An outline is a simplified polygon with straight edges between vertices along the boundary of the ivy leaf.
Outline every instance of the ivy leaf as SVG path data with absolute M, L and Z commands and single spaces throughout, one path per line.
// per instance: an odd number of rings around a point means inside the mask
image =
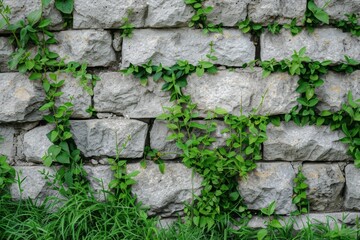
M 41 73 L 32 73 L 29 77 L 30 80 L 36 80 L 41 79 L 42 75 Z
M 42 10 L 40 9 L 38 10 L 36 10 L 32 12 L 27 16 L 28 22 L 32 25 L 33 25 L 39 21 L 41 17 L 42 13 Z
M 222 115 L 226 115 L 227 114 L 227 110 L 226 110 L 222 108 L 217 107 L 214 112 L 217 114 Z
M 257 240 L 262 240 L 267 236 L 268 232 L 266 229 L 260 229 L 262 230 L 258 231 L 257 236 Z
M 67 14 L 71 14 L 73 10 L 74 4 L 74 0 L 55 0 L 55 7 L 60 11 L 63 13 Z
M 324 10 L 320 9 L 314 13 L 314 16 L 319 20 L 324 23 L 329 24 L 329 16 Z

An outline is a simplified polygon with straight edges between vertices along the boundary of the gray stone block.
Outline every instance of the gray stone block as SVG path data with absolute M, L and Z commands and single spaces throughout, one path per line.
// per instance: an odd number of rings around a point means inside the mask
M 315 4 L 320 7 L 322 7 L 327 6 L 323 9 L 329 14 L 330 19 L 340 20 L 342 19 L 346 19 L 348 18 L 344 15 L 346 14 L 350 14 L 354 13 L 355 14 L 359 14 L 360 12 L 360 1 L 358 0 L 334 0 L 330 1 L 322 0 L 314 0 Z M 359 20 L 358 23 L 359 25 Z
M 345 179 L 341 170 L 338 164 L 304 164 L 302 170 L 303 173 L 306 178 L 306 182 L 308 185 L 307 196 L 310 203 L 310 209 L 316 211 L 338 211 L 342 209 L 343 204 L 342 191 L 344 187 L 345 183 Z
M 88 66 L 92 67 L 101 66 L 108 66 L 117 59 L 115 57 L 115 52 L 112 46 L 112 37 L 110 32 L 102 30 L 70 30 L 68 31 L 63 31 L 55 33 L 55 37 L 58 41 L 58 44 L 54 45 L 50 45 L 49 49 L 59 54 L 61 58 L 65 59 L 65 62 L 76 61 L 82 63 L 88 63 Z
M 350 164 L 346 166 L 345 171 L 346 182 L 345 199 L 344 205 L 346 209 L 356 210 L 360 210 L 360 169 L 355 167 L 353 164 Z
M 146 169 L 143 169 L 138 163 L 134 164 L 128 164 L 127 169 L 128 173 L 135 171 L 141 171 L 134 179 L 138 182 L 132 186 L 132 191 L 137 197 L 138 201 L 140 201 L 146 206 L 150 207 L 148 214 L 151 215 L 158 215 L 162 217 L 176 216 L 181 213 L 184 208 L 184 203 L 191 203 L 194 199 L 193 195 L 199 195 L 202 187 L 201 186 L 202 178 L 195 173 L 192 179 L 193 174 L 191 169 L 187 168 L 181 163 L 166 163 L 165 173 L 163 175 L 159 170 L 158 165 L 148 160 Z
M 293 187 L 293 180 L 295 176 L 295 172 L 290 163 L 257 163 L 257 168 L 248 175 L 246 179 L 240 179 L 238 189 L 248 208 L 252 210 L 259 210 L 268 206 L 271 202 L 276 201 L 276 212 L 278 214 L 289 214 L 295 210 L 296 210 L 296 206 L 292 203 Z
M 194 9 L 190 6 L 185 4 L 185 1 L 181 0 L 171 0 L 173 1 L 165 0 L 148 0 L 147 3 L 148 4 L 147 8 L 147 15 L 145 21 L 145 26 L 154 28 L 169 27 L 183 27 L 187 25 L 191 18 L 194 14 Z
M 296 91 L 298 78 L 289 75 L 285 73 L 280 73 L 272 74 L 266 78 L 262 78 L 262 71 L 259 67 L 254 70 L 247 69 L 234 71 L 223 70 L 214 75 L 208 74 L 200 78 L 193 74 L 188 79 L 188 85 L 184 91 L 191 96 L 193 101 L 201 113 L 206 116 L 206 112 L 210 110 L 214 110 L 217 106 L 225 109 L 231 113 L 236 115 L 240 115 L 240 111 L 242 107 L 243 114 L 247 114 L 255 108 L 259 108 L 261 102 L 262 96 L 265 96 L 263 103 L 259 110 L 259 114 L 264 114 L 274 115 L 287 113 L 297 104 L 296 99 L 300 96 Z
M 9 71 L 8 62 L 10 60 L 10 56 L 13 52 L 14 51 L 14 47 L 9 43 L 9 39 L 5 37 L 0 37 L 0 72 L 5 72 Z
M 204 6 L 212 6 L 213 10 L 208 16 L 208 22 L 216 24 L 223 24 L 223 26 L 234 26 L 238 23 L 246 19 L 247 15 L 247 9 L 249 5 L 250 0 L 209 0 L 204 2 Z
M 295 36 L 291 35 L 290 31 L 282 30 L 280 34 L 277 35 L 267 32 L 261 35 L 261 59 L 266 60 L 274 58 L 277 60 L 281 60 L 286 58 L 290 59 L 295 49 L 298 52 L 302 47 L 306 47 L 307 52 L 306 53 L 311 59 L 320 61 L 329 60 L 333 61 L 334 63 L 345 62 L 344 55 L 347 55 L 352 58 L 359 60 L 360 58 L 360 38 L 352 37 L 350 33 L 343 33 L 340 29 L 332 28 L 316 28 L 312 34 L 307 31 L 303 31 Z
M 41 163 L 43 162 L 42 157 L 46 154 L 48 149 L 52 144 L 48 138 L 47 139 L 47 134 L 54 129 L 54 126 L 50 125 L 47 125 L 43 126 L 37 127 L 25 133 L 23 139 L 23 152 L 26 161 L 36 163 Z
M 90 185 L 94 191 L 94 195 L 97 200 L 102 201 L 106 200 L 107 196 L 108 193 L 105 193 L 105 191 L 109 191 L 109 184 L 110 182 L 113 178 L 113 174 L 114 174 L 110 167 L 111 166 L 91 166 L 86 165 L 84 168 L 88 175 L 87 177 L 90 182 Z
M 121 0 L 123 1 L 115 0 L 76 0 L 74 3 L 74 21 L 73 25 L 75 29 L 100 28 L 105 29 L 114 28 L 118 29 L 120 27 L 124 24 L 124 18 L 129 18 L 129 22 L 137 27 L 143 27 L 144 25 L 145 17 L 147 13 L 147 4 L 145 0 Z
M 274 160 L 297 161 L 344 161 L 353 159 L 347 153 L 348 147 L 338 140 L 344 137 L 343 133 L 338 131 L 331 131 L 329 126 L 302 126 L 300 127 L 291 122 L 288 123 L 283 123 L 278 127 L 271 124 L 269 125 L 267 130 L 268 140 L 264 142 L 264 160 Z
M 0 140 L 0 156 L 3 155 L 4 155 L 8 157 L 8 161 L 11 162 L 14 160 L 16 148 L 15 147 L 15 135 L 16 131 L 15 131 L 14 127 L 2 124 L 0 124 L 0 137 L 3 138 L 3 141 Z
M 119 157 L 124 158 L 140 158 L 143 154 L 147 130 L 147 124 L 136 120 L 118 118 L 116 119 L 107 119 L 81 120 L 75 120 L 71 121 L 71 128 L 75 142 L 80 151 L 83 153 L 85 157 L 102 156 L 116 157 L 117 145 L 119 150 Z M 121 145 L 126 143 L 124 150 Z
M 196 65 L 199 60 L 206 60 L 206 56 L 209 52 L 210 48 L 209 46 L 210 42 L 214 42 L 215 55 L 218 57 L 217 64 L 232 66 L 241 66 L 245 63 L 255 59 L 255 47 L 250 39 L 250 35 L 243 34 L 237 30 L 230 30 L 226 29 L 223 34 L 217 34 L 205 35 L 199 30 L 184 28 L 182 29 L 144 29 L 134 30 L 134 36 L 131 38 L 125 38 L 123 42 L 122 67 L 128 67 L 130 63 L 137 65 L 143 64 L 151 60 L 153 64 L 161 64 L 164 66 L 172 66 L 178 60 L 187 60 L 191 63 Z
M 18 73 L 0 73 L 0 106 L 2 106 L 0 109 L 0 122 L 14 122 L 19 121 L 23 122 L 28 121 L 32 121 L 41 120 L 43 112 L 38 111 L 39 107 L 44 103 L 45 98 L 45 94 L 39 81 L 30 81 L 27 75 L 22 74 Z
M 347 103 L 348 92 L 351 91 L 354 99 L 360 99 L 360 71 L 358 70 L 350 74 L 344 74 L 340 73 L 330 72 L 323 77 L 324 85 L 316 89 L 316 93 L 321 101 L 317 107 L 321 110 L 330 110 L 334 112 L 339 111 L 343 103 Z
M 170 106 L 170 95 L 162 90 L 161 91 L 162 83 L 156 83 L 151 79 L 149 79 L 148 86 L 145 87 L 140 84 L 140 80 L 132 76 L 125 76 L 118 72 L 104 72 L 99 75 L 101 79 L 94 88 L 94 106 L 97 112 L 110 112 L 133 118 L 154 118 L 163 113 L 163 107 Z

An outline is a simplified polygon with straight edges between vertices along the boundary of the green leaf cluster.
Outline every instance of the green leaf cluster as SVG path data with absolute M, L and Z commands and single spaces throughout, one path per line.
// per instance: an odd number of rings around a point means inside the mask
M 309 201 L 307 197 L 306 190 L 308 189 L 308 185 L 306 182 L 306 178 L 302 172 L 302 168 L 300 167 L 299 166 L 298 172 L 296 176 L 293 181 L 294 181 L 294 185 L 293 192 L 294 192 L 292 202 L 297 206 L 297 210 L 291 214 L 296 215 L 304 214 L 308 213 L 309 207 Z

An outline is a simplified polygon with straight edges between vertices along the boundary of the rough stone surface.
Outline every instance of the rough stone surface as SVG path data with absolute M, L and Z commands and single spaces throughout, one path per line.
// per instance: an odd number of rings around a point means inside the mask
M 157 150 L 164 155 L 160 158 L 165 159 L 174 159 L 180 156 L 181 150 L 176 146 L 176 142 L 173 140 L 170 141 L 166 138 L 173 133 L 168 129 L 165 121 L 155 120 L 155 121 L 150 132 L 150 144 L 151 148 Z M 215 148 L 226 145 L 226 140 L 229 136 L 229 133 L 220 133 L 226 126 L 224 122 L 215 120 L 214 121 L 217 125 L 217 129 L 211 135 L 211 137 L 215 138 L 215 142 L 208 148 Z M 207 123 L 204 121 L 195 121 L 202 124 Z M 201 131 L 195 134 L 201 134 Z
M 62 104 L 66 102 L 71 102 L 74 104 L 72 117 L 75 118 L 89 118 L 90 114 L 86 112 L 86 110 L 91 104 L 91 97 L 84 89 L 80 84 L 80 80 L 73 77 L 69 74 L 61 74 L 58 76 L 59 80 L 65 80 L 65 84 L 62 86 L 61 91 L 65 93 L 59 98 L 58 104 Z
M 246 19 L 247 15 L 247 8 L 250 1 L 248 0 L 207 0 L 209 1 L 205 1 L 205 6 L 211 6 L 213 7 L 213 11 L 209 14 L 208 15 L 208 21 L 215 24 L 223 24 L 223 26 L 234 26 L 238 23 Z
M 129 173 L 135 171 L 141 171 L 134 179 L 138 182 L 132 186 L 132 191 L 143 204 L 150 207 L 148 214 L 153 215 L 155 214 L 163 217 L 176 216 L 184 209 L 184 202 L 190 203 L 193 199 L 192 194 L 200 195 L 201 187 L 201 183 L 202 179 L 197 175 L 195 174 L 192 180 L 192 170 L 179 163 L 166 163 L 166 167 L 164 175 L 161 173 L 157 164 L 149 161 L 145 170 L 138 163 L 134 164 L 127 164 L 127 170 Z
M 307 180 L 306 181 L 309 187 L 307 191 L 307 196 L 310 203 L 310 209 L 316 211 L 336 211 L 341 210 L 343 204 L 342 201 L 342 192 L 345 183 L 345 179 L 341 170 L 338 164 L 314 164 L 304 164 L 302 171 Z
M 344 205 L 346 209 L 360 210 L 360 169 L 355 167 L 353 164 L 350 164 L 346 166 L 345 171 L 346 182 L 345 199 Z
M 14 50 L 14 47 L 9 43 L 9 39 L 5 37 L 0 37 L 0 72 L 4 72 L 9 71 L 8 64 L 9 59 L 10 61 L 10 56 Z
M 109 190 L 109 186 L 108 188 L 110 182 L 113 178 L 113 172 L 110 167 L 111 166 L 84 166 L 84 168 L 88 175 L 87 177 L 90 181 L 90 185 L 94 191 L 94 192 L 96 199 L 101 200 L 99 201 L 104 201 L 106 198 L 107 193 L 104 192 L 104 190 L 107 191 Z
M 82 63 L 87 62 L 89 67 L 103 66 L 107 66 L 111 64 L 115 59 L 115 53 L 112 47 L 112 38 L 110 32 L 102 30 L 70 30 L 56 33 L 55 37 L 58 41 L 58 45 L 50 45 L 50 50 L 55 52 L 59 54 L 61 58 L 65 58 L 65 62 L 76 61 Z
M 256 169 L 248 175 L 247 179 L 243 179 L 239 181 L 239 190 L 241 195 L 244 199 L 244 203 L 248 206 L 249 209 L 258 210 L 268 206 L 272 201 L 276 201 L 277 207 L 275 212 L 278 214 L 288 214 L 297 209 L 292 203 L 293 187 L 293 180 L 295 176 L 295 172 L 290 163 L 258 163 Z
M 344 55 L 347 55 L 354 59 L 360 59 L 360 38 L 352 37 L 350 33 L 343 33 L 340 29 L 330 28 L 316 28 L 312 34 L 307 31 L 303 31 L 295 36 L 291 35 L 290 31 L 282 30 L 280 34 L 274 35 L 268 32 L 261 35 L 261 59 L 266 60 L 274 58 L 277 60 L 281 60 L 286 58 L 290 58 L 294 51 L 294 50 L 298 51 L 305 46 L 307 51 L 306 53 L 311 59 L 321 61 L 326 60 L 330 60 L 336 63 L 345 62 Z
M 8 157 L 8 161 L 11 162 L 14 158 L 15 154 L 15 150 L 16 150 L 14 145 L 15 143 L 15 135 L 16 131 L 15 131 L 14 127 L 1 124 L 0 125 L 0 137 L 3 138 L 3 141 L 0 140 L 0 156 L 3 155 L 7 156 Z
M 347 14 L 353 14 L 351 13 L 359 14 L 360 12 L 360 1 L 358 0 L 334 0 L 330 1 L 322 0 L 316 0 L 314 1 L 317 6 L 322 7 L 326 4 L 327 4 L 325 9 L 324 9 L 329 15 L 331 20 L 332 19 L 339 20 L 343 19 L 347 19 L 348 18 L 344 15 Z
M 121 1 L 117 0 L 76 0 L 74 4 L 74 19 L 73 26 L 75 29 L 86 28 L 114 28 L 118 29 L 120 27 L 124 24 L 124 18 L 128 18 L 130 23 L 137 27 L 144 27 L 145 16 L 147 13 L 147 5 L 145 0 L 125 0 Z
M 9 6 L 11 10 L 10 21 L 11 23 L 15 23 L 20 20 L 23 19 L 25 20 L 26 16 L 27 16 L 32 12 L 41 8 L 41 1 L 43 0 L 4 0 L 4 5 L 8 5 Z M 57 30 L 62 28 L 63 20 L 61 16 L 61 13 L 55 8 L 54 4 L 55 0 L 51 0 L 49 5 L 45 8 L 43 12 L 43 16 L 46 18 L 50 18 L 52 22 L 51 24 L 51 28 L 53 29 L 57 29 Z
M 343 74 L 332 72 L 330 72 L 323 77 L 324 81 L 324 85 L 316 89 L 316 94 L 320 97 L 321 101 L 317 107 L 321 110 L 330 110 L 334 112 L 339 111 L 343 103 L 347 103 L 347 96 L 349 91 L 351 91 L 354 99 L 360 99 L 360 69 L 350 74 Z
M 248 16 L 251 20 L 255 22 L 266 23 L 270 23 L 276 21 L 281 24 L 290 22 L 294 18 L 298 18 L 298 24 L 302 20 L 306 10 L 307 1 L 305 0 L 255 0 L 250 2 L 248 6 Z
M 80 151 L 87 157 L 100 156 L 108 156 L 115 157 L 117 144 L 119 148 L 119 157 L 126 158 L 137 158 L 142 157 L 143 153 L 147 131 L 147 124 L 139 121 L 119 118 L 117 119 L 109 119 L 79 120 L 71 121 L 71 128 L 75 142 Z M 122 148 L 122 144 L 127 143 L 125 149 Z
M 134 30 L 134 36 L 131 38 L 125 38 L 123 44 L 122 67 L 128 67 L 130 63 L 137 65 L 146 63 L 151 59 L 153 64 L 162 64 L 165 66 L 170 66 L 176 63 L 177 60 L 186 60 L 195 65 L 200 59 L 205 59 L 210 50 L 209 43 L 214 42 L 215 55 L 219 58 L 215 62 L 218 64 L 233 66 L 241 66 L 245 63 L 255 59 L 255 46 L 250 40 L 250 36 L 243 34 L 237 30 L 224 30 L 222 34 L 215 34 L 207 35 L 203 34 L 201 30 L 197 30 L 186 28 L 181 29 L 158 29 L 160 30 L 148 29 Z
M 154 28 L 163 27 L 173 27 L 186 26 L 189 21 L 194 14 L 194 12 L 191 6 L 185 4 L 184 0 L 171 0 L 173 1 L 165 0 L 148 0 L 147 2 L 148 6 L 148 10 L 145 22 L 145 27 L 156 27 Z
M 171 105 L 169 94 L 161 90 L 162 84 L 150 80 L 147 87 L 142 86 L 139 79 L 132 76 L 125 76 L 118 72 L 104 72 L 99 75 L 101 79 L 94 88 L 94 106 L 97 112 L 110 112 L 133 118 L 154 118 L 163 113 L 163 107 Z
M 293 223 L 294 230 L 300 230 L 308 227 L 308 223 L 315 224 L 321 223 L 325 224 L 329 223 L 330 226 L 333 230 L 336 225 L 340 226 L 341 224 L 352 225 L 356 225 L 356 219 L 360 217 L 360 214 L 357 212 L 339 212 L 337 213 L 313 213 L 301 215 L 302 216 L 288 217 L 286 216 L 279 219 L 280 224 L 283 226 L 287 226 L 289 223 Z M 270 219 L 263 217 L 255 216 L 248 222 L 248 227 L 255 228 L 266 228 L 266 223 Z
M 10 191 L 13 199 L 19 200 L 20 199 L 24 199 L 24 200 L 29 198 L 34 199 L 41 201 L 47 196 L 54 195 L 59 195 L 55 191 L 50 189 L 46 183 L 50 180 L 45 180 L 44 175 L 40 172 L 47 172 L 50 176 L 55 174 L 55 171 L 53 169 L 41 166 L 16 166 L 14 167 L 22 182 L 21 187 L 23 191 L 21 194 L 17 183 L 11 184 Z
M 291 122 L 287 123 L 283 123 L 278 127 L 271 124 L 269 125 L 267 130 L 268 140 L 264 142 L 264 160 L 307 161 L 338 161 L 351 160 L 351 156 L 347 154 L 348 147 L 338 140 L 345 136 L 340 131 L 331 131 L 329 126 L 304 126 L 300 127 Z
M 271 115 L 287 113 L 297 104 L 296 100 L 299 95 L 296 91 L 297 85 L 297 77 L 293 77 L 285 73 L 280 73 L 272 74 L 266 78 L 262 78 L 262 70 L 256 67 L 254 71 L 249 69 L 234 71 L 220 71 L 216 74 L 212 75 L 209 74 L 200 78 L 193 74 L 188 79 L 188 85 L 185 92 L 191 95 L 194 102 L 198 104 L 197 106 L 200 112 L 204 114 L 210 110 L 214 110 L 217 106 L 228 110 L 231 114 L 239 115 L 241 107 L 244 114 L 251 112 L 253 108 L 258 108 L 261 102 L 261 98 L 265 95 L 264 101 L 259 111 L 260 114 L 267 114 Z
M 19 73 L 0 73 L 0 122 L 30 121 L 40 120 L 42 113 L 38 111 L 39 108 L 43 103 L 45 99 L 45 95 L 41 85 L 38 81 L 30 81 L 27 76 Z
M 37 127 L 31 130 L 24 134 L 23 143 L 23 153 L 25 157 L 26 161 L 31 162 L 38 163 L 42 163 L 42 158 L 46 153 L 48 149 L 52 144 L 48 138 L 47 139 L 47 134 L 52 130 L 54 129 L 54 126 L 50 125 L 47 125 L 43 126 Z

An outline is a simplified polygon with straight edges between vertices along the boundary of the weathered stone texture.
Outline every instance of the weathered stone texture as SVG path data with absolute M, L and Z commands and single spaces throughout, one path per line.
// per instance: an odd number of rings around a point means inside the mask
M 15 23 L 20 20 L 25 20 L 28 15 L 32 12 L 36 10 L 41 9 L 41 4 L 42 0 L 4 0 L 4 5 L 8 5 L 11 9 L 10 20 L 11 23 Z M 55 0 L 51 0 L 49 5 L 43 10 L 43 16 L 46 18 L 50 18 L 52 22 L 51 24 L 51 28 L 54 29 L 60 29 L 62 28 L 63 20 L 61 16 L 61 13 L 55 8 L 54 4 Z
M 142 86 L 139 79 L 132 76 L 125 76 L 118 72 L 104 72 L 99 75 L 101 79 L 94 88 L 94 106 L 97 112 L 110 112 L 133 118 L 154 118 L 163 113 L 163 107 L 171 105 L 169 94 L 161 90 L 162 84 L 160 83 L 156 83 L 150 79 L 147 87 Z
M 298 126 L 293 123 L 282 123 L 279 127 L 269 124 L 267 131 L 268 139 L 264 143 L 264 160 L 307 161 L 338 161 L 351 160 L 351 156 L 347 155 L 347 146 L 338 140 L 345 136 L 340 131 L 331 131 L 329 126 Z
M 247 8 L 250 1 L 248 0 L 209 0 L 204 2 L 204 6 L 212 6 L 213 10 L 208 16 L 208 22 L 216 24 L 221 24 L 221 23 L 225 26 L 234 26 L 238 23 L 246 19 L 247 15 Z
M 77 118 L 88 118 L 91 116 L 86 111 L 91 104 L 91 97 L 84 89 L 80 84 L 80 80 L 73 77 L 69 74 L 60 74 L 58 77 L 59 80 L 65 80 L 65 84 L 61 87 L 61 91 L 64 93 L 59 99 L 57 102 L 58 105 L 62 104 L 66 102 L 70 102 L 74 104 L 72 117 Z
M 16 150 L 14 145 L 15 143 L 15 135 L 16 131 L 15 131 L 14 127 L 9 126 L 0 124 L 0 138 L 3 138 L 3 141 L 0 140 L 0 156 L 3 155 L 7 156 L 9 161 L 11 162 L 14 158 L 15 154 L 15 150 Z
M 10 61 L 10 56 L 14 50 L 14 47 L 9 43 L 9 39 L 5 37 L 0 37 L 0 72 L 4 72 L 9 71 L 8 64 L 9 59 Z
M 344 205 L 346 209 L 360 210 L 360 169 L 355 167 L 353 164 L 350 164 L 346 166 L 345 171 L 346 182 L 345 199 Z
M 307 31 L 303 31 L 295 36 L 291 35 L 290 31 L 282 30 L 280 34 L 274 35 L 268 32 L 261 35 L 261 59 L 266 60 L 274 58 L 277 60 L 281 60 L 286 58 L 290 58 L 294 51 L 294 50 L 298 51 L 305 46 L 307 50 L 306 54 L 312 59 L 321 61 L 326 60 L 330 60 L 336 63 L 345 62 L 344 55 L 347 55 L 352 58 L 359 60 L 360 58 L 360 38 L 352 37 L 350 33 L 343 33 L 340 29 L 330 28 L 316 28 L 312 34 Z
M 333 0 L 329 1 L 325 0 L 314 0 L 315 4 L 320 7 L 326 6 L 324 10 L 329 14 L 331 20 L 332 19 L 339 20 L 343 19 L 347 19 L 348 18 L 344 15 L 346 14 L 353 14 L 351 13 L 359 14 L 360 12 L 360 1 L 358 0 Z
M 248 16 L 252 21 L 262 23 L 270 23 L 276 21 L 281 24 L 291 22 L 292 18 L 297 18 L 299 25 L 305 13 L 307 1 L 305 0 L 257 0 L 255 1 L 250 1 L 248 8 Z
M 52 130 L 54 129 L 54 126 L 50 125 L 47 125 L 43 126 L 37 127 L 31 130 L 24 134 L 23 141 L 23 152 L 26 161 L 31 162 L 38 163 L 42 163 L 42 158 L 46 153 L 48 149 L 52 144 L 48 138 L 47 139 L 47 134 Z
M 56 191 L 52 190 L 46 183 L 51 180 L 46 180 L 44 175 L 41 172 L 49 173 L 49 175 L 53 175 L 56 173 L 53 169 L 41 166 L 14 166 L 15 170 L 22 181 L 21 186 L 22 192 L 20 192 L 19 188 L 17 183 L 11 184 L 10 191 L 13 199 L 19 200 L 20 199 L 24 199 L 24 200 L 29 198 L 34 199 L 41 201 L 47 196 L 54 195 L 60 195 Z
M 166 163 L 165 173 L 163 175 L 159 170 L 158 164 L 148 161 L 146 169 L 143 169 L 138 163 L 134 164 L 128 164 L 127 169 L 128 173 L 135 171 L 141 172 L 134 178 L 137 182 L 136 184 L 132 186 L 132 191 L 137 197 L 138 201 L 140 201 L 146 206 L 150 207 L 148 214 L 153 215 L 155 214 L 163 217 L 176 216 L 184 209 L 184 203 L 190 203 L 193 199 L 193 194 L 200 195 L 202 178 L 196 174 L 192 177 L 192 170 L 187 168 L 182 163 Z
M 137 27 L 144 27 L 145 16 L 147 12 L 147 6 L 146 1 L 142 0 L 125 0 L 121 1 L 117 0 L 101 0 L 103 1 L 95 0 L 76 0 L 74 6 L 74 21 L 73 25 L 75 29 L 84 28 L 117 28 L 121 27 L 124 23 L 124 18 L 128 18 L 130 23 Z
M 103 66 L 107 66 L 115 61 L 115 53 L 112 47 L 112 38 L 110 32 L 101 30 L 71 30 L 67 31 L 62 31 L 55 34 L 55 38 L 58 40 L 58 44 L 54 45 L 50 45 L 50 50 L 55 52 L 59 54 L 61 58 L 65 58 L 65 62 L 76 61 L 82 63 L 87 62 L 89 67 Z
M 330 72 L 323 77 L 324 81 L 324 85 L 316 89 L 316 93 L 321 101 L 317 107 L 321 110 L 330 110 L 334 112 L 339 111 L 343 103 L 347 103 L 348 92 L 351 91 L 354 99 L 360 99 L 360 72 L 359 70 L 349 74 L 345 74 Z
M 194 15 L 194 11 L 191 6 L 185 4 L 184 0 L 171 0 L 173 1 L 165 0 L 147 0 L 148 8 L 148 12 L 145 21 L 145 27 L 156 27 L 154 28 L 162 27 L 172 27 L 187 26 L 187 24 L 190 20 L 193 15 Z
M 30 121 L 40 120 L 42 113 L 38 111 L 39 108 L 43 103 L 45 99 L 45 95 L 40 82 L 36 81 L 29 81 L 28 76 L 18 73 L 0 73 L 0 122 Z
M 147 124 L 139 121 L 119 118 L 115 119 L 105 119 L 83 120 L 85 121 L 77 120 L 71 121 L 71 129 L 74 136 L 74 140 L 78 147 L 86 157 L 101 156 L 107 156 L 116 157 L 116 148 L 119 147 L 119 157 L 126 158 L 137 158 L 142 157 L 144 148 L 147 130 Z M 127 143 L 125 149 L 122 148 L 122 144 Z
M 176 142 L 174 140 L 168 141 L 167 137 L 172 134 L 172 131 L 167 128 L 167 123 L 164 121 L 155 120 L 155 121 L 150 132 L 150 145 L 152 149 L 156 149 L 162 154 L 161 159 L 173 159 L 179 157 L 182 151 L 176 146 Z M 213 149 L 222 146 L 226 146 L 226 140 L 229 136 L 229 133 L 220 133 L 226 126 L 224 122 L 216 120 L 210 122 L 217 124 L 216 130 L 210 134 L 216 140 L 208 147 Z M 196 128 L 195 135 L 200 135 L 204 133 L 200 130 Z M 202 124 L 206 124 L 206 121 L 202 121 L 193 121 Z
M 193 74 L 188 79 L 188 85 L 185 90 L 186 93 L 191 95 L 193 100 L 200 112 L 204 114 L 209 110 L 213 110 L 217 107 L 223 108 L 235 115 L 239 115 L 241 107 L 244 114 L 251 112 L 253 108 L 258 108 L 261 102 L 262 96 L 265 96 L 264 101 L 259 111 L 260 114 L 267 114 L 271 115 L 287 113 L 297 104 L 296 100 L 299 95 L 296 91 L 297 85 L 297 77 L 293 77 L 285 73 L 280 73 L 272 74 L 266 78 L 262 78 L 262 71 L 259 67 L 254 70 L 246 69 L 245 70 L 229 71 L 225 70 L 213 75 L 209 74 L 200 78 Z
M 219 58 L 215 63 L 230 66 L 241 66 L 245 63 L 255 59 L 255 46 L 250 40 L 250 35 L 246 35 L 237 30 L 224 30 L 223 34 L 217 34 L 205 35 L 199 30 L 184 28 L 182 29 L 158 29 L 160 30 L 148 29 L 134 30 L 134 36 L 131 38 L 125 38 L 123 42 L 122 67 L 128 67 L 130 63 L 137 65 L 146 63 L 151 59 L 153 64 L 162 64 L 165 66 L 170 66 L 176 63 L 177 60 L 187 60 L 194 65 L 200 60 L 205 59 L 210 50 L 209 43 L 214 42 L 215 55 Z
M 84 168 L 88 175 L 87 177 L 90 182 L 90 185 L 94 191 L 94 195 L 97 200 L 103 201 L 105 200 L 107 195 L 108 194 L 103 191 L 109 191 L 109 184 L 113 177 L 114 172 L 111 170 L 110 166 L 91 166 L 86 165 Z
M 345 183 L 345 179 L 341 170 L 338 164 L 304 164 L 302 170 L 303 173 L 306 178 L 306 182 L 309 187 L 307 191 L 307 196 L 310 203 L 310 209 L 316 211 L 338 211 L 342 209 L 343 202 L 342 201 L 342 191 Z
M 239 181 L 239 185 L 238 187 L 240 194 L 244 199 L 244 203 L 248 206 L 249 209 L 258 210 L 268 206 L 272 201 L 276 201 L 277 206 L 276 211 L 277 214 L 289 214 L 297 208 L 292 204 L 293 186 L 293 180 L 295 176 L 295 172 L 290 163 L 258 163 L 256 168 L 253 172 L 249 173 L 248 177 Z

